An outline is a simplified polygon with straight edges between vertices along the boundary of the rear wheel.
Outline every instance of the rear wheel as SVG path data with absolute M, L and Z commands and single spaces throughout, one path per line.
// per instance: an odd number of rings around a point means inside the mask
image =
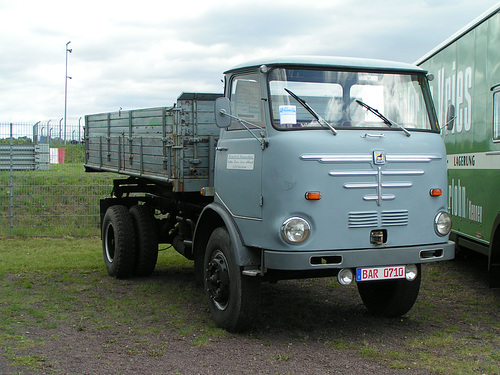
M 130 210 L 130 214 L 134 223 L 136 242 L 137 247 L 136 252 L 135 263 L 133 273 L 137 276 L 149 276 L 154 270 L 158 256 L 158 238 L 156 224 L 152 209 L 145 205 L 135 205 Z
M 397 317 L 406 314 L 413 306 L 417 299 L 419 292 L 421 280 L 421 265 L 417 263 L 417 276 L 412 282 L 405 279 L 379 281 L 361 282 L 357 283 L 359 293 L 364 304 L 371 314 L 379 316 L 392 317 Z
M 133 222 L 127 207 L 120 205 L 115 205 L 108 208 L 104 217 L 102 227 L 102 243 L 104 259 L 107 270 L 110 275 L 117 278 L 122 278 L 129 277 L 132 273 L 134 264 L 135 252 L 135 236 Z
M 236 263 L 230 238 L 226 229 L 221 227 L 214 230 L 208 242 L 204 259 L 204 284 L 208 303 L 211 314 L 217 326 L 232 332 L 242 331 L 249 328 L 258 313 L 260 301 L 260 277 L 242 275 L 241 269 Z

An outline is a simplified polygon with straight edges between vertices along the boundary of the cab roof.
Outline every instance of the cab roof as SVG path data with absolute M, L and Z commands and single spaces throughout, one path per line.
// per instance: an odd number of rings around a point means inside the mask
M 403 72 L 426 73 L 426 71 L 412 64 L 382 60 L 358 58 L 337 57 L 325 56 L 283 56 L 285 57 L 266 58 L 262 58 L 239 64 L 229 69 L 224 73 L 229 73 L 240 70 L 257 67 L 264 65 L 271 67 L 282 66 L 335 68 L 354 70 L 398 71 Z

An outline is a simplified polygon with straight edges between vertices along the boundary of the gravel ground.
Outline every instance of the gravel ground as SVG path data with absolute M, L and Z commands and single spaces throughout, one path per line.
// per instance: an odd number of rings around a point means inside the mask
M 416 305 L 406 316 L 396 319 L 374 318 L 367 313 L 354 285 L 338 288 L 334 279 L 299 280 L 263 285 L 261 312 L 255 328 L 243 334 L 229 334 L 213 328 L 200 290 L 194 293 L 197 297 L 175 308 L 178 314 L 196 327 L 210 327 L 212 334 L 199 328 L 183 329 L 156 316 L 145 317 L 143 312 L 126 311 L 133 318 L 127 323 L 120 321 L 100 327 L 90 320 L 81 323 L 81 302 L 65 313 L 71 316 L 57 320 L 57 328 L 48 329 L 42 325 L 31 325 L 22 336 L 22 340 L 39 344 L 27 345 L 17 356 L 23 353 L 39 360 L 23 366 L 13 366 L 6 348 L 0 349 L 0 374 L 352 374 L 427 374 L 433 371 L 419 363 L 405 362 L 399 366 L 377 353 L 400 352 L 418 357 L 423 349 L 430 355 L 452 361 L 457 355 L 456 350 L 448 350 L 445 344 L 420 346 L 409 342 L 418 337 L 426 338 L 453 327 L 453 338 L 471 337 L 471 331 L 478 340 L 473 344 L 489 346 L 497 354 L 500 350 L 498 338 L 500 315 L 499 309 L 500 291 L 487 289 L 484 259 L 469 259 L 424 266 L 421 292 Z M 156 279 L 165 290 L 176 288 L 183 283 L 188 283 L 194 291 L 194 276 L 191 271 L 173 273 L 157 269 L 152 277 L 114 283 L 112 289 L 103 289 L 112 279 L 102 274 L 80 275 L 89 278 L 87 296 L 118 301 L 133 294 L 132 287 Z M 476 325 L 466 318 L 478 313 L 488 315 L 486 320 L 479 319 Z M 476 305 L 482 301 L 495 301 L 492 306 L 482 306 L 479 312 Z M 35 282 L 32 288 L 35 294 L 38 288 Z M 160 293 L 150 298 L 163 298 Z M 7 276 L 16 279 L 16 275 Z

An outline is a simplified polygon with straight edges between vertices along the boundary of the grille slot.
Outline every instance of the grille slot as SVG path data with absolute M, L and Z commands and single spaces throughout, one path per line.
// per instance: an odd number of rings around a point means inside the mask
M 348 218 L 348 222 L 349 228 L 357 228 L 378 227 L 378 216 L 376 211 L 366 211 L 364 212 L 350 212 Z
M 391 211 L 383 211 L 382 214 L 382 226 L 386 227 L 387 226 L 403 226 L 408 225 L 408 211 L 406 210 L 395 210 Z

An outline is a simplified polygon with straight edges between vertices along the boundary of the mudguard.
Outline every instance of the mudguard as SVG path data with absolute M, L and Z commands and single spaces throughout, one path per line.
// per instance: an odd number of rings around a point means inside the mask
M 229 234 L 235 256 L 235 260 L 239 266 L 259 266 L 261 261 L 261 252 L 259 249 L 249 248 L 243 244 L 238 228 L 232 217 L 223 206 L 217 203 L 211 203 L 204 208 L 196 224 L 193 242 L 193 248 L 195 263 L 197 259 L 200 261 L 200 257 L 204 252 L 210 236 L 214 229 L 221 226 L 225 226 Z
M 500 214 L 498 214 L 494 222 L 490 239 L 490 244 L 489 249 L 488 260 L 489 288 L 500 288 Z

